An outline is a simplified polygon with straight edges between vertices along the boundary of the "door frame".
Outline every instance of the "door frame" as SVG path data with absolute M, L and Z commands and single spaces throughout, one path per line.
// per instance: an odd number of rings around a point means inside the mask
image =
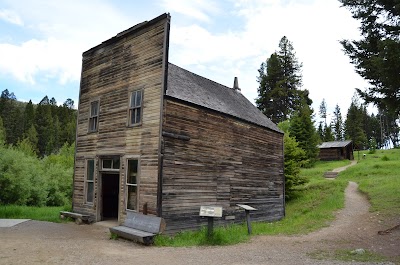
M 121 193 L 122 195 L 121 188 L 121 169 L 123 158 L 123 156 L 117 155 L 103 155 L 98 157 L 98 173 L 97 194 L 97 211 L 96 217 L 97 221 L 102 221 L 104 220 L 103 213 L 103 191 L 102 186 L 103 178 L 103 174 L 113 174 L 118 175 L 118 209 L 118 214 L 117 218 L 119 223 L 120 217 L 120 211 Z M 102 161 L 105 159 L 112 159 L 115 158 L 119 158 L 120 168 L 117 170 L 114 169 L 112 170 L 103 169 L 102 165 Z

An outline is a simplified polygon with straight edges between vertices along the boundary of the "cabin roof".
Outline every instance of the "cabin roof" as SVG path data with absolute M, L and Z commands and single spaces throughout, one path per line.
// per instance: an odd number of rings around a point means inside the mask
M 328 148 L 339 148 L 348 146 L 348 145 L 353 142 L 351 140 L 348 140 L 344 141 L 338 141 L 324 142 L 320 145 L 317 147 L 321 149 Z
M 245 97 L 238 90 L 225 86 L 203 77 L 170 63 L 168 65 L 168 82 L 166 94 L 167 96 L 175 98 L 229 115 L 267 128 L 280 133 L 284 133 L 275 124 L 260 111 Z

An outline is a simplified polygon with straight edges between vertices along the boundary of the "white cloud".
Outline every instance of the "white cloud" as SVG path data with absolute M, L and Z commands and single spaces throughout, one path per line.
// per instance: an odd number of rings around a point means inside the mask
M 25 29 L 37 36 L 33 39 L 28 39 L 17 44 L 11 44 L 4 41 L 0 42 L 0 71 L 10 75 L 22 82 L 32 84 L 53 79 L 58 80 L 59 84 L 63 85 L 69 82 L 79 81 L 81 65 L 81 54 L 85 51 L 138 22 L 132 22 L 133 18 L 128 18 L 108 4 L 97 1 L 72 1 L 64 2 L 39 0 L 34 2 L 11 1 L 9 4 L 11 9 L 16 10 L 26 20 Z M 16 14 L 13 10 L 8 14 Z
M 194 25 L 182 27 L 172 25 L 171 34 L 171 43 L 177 47 L 171 52 L 171 59 L 183 66 L 189 66 L 192 70 L 230 86 L 233 81 L 233 75 L 238 75 L 243 94 L 252 100 L 257 96 L 258 83 L 256 82 L 257 70 L 262 62 L 266 60 L 278 48 L 279 40 L 285 35 L 292 41 L 299 61 L 303 63 L 303 87 L 310 91 L 310 96 L 314 102 L 313 106 L 316 111 L 323 98 L 328 102 L 328 111 L 333 111 L 335 104 L 339 104 L 343 113 L 347 112 L 355 87 L 364 87 L 367 83 L 353 71 L 353 67 L 342 50 L 339 40 L 344 39 L 357 39 L 359 34 L 357 29 L 358 24 L 347 10 L 339 8 L 340 4 L 337 0 L 314 1 L 310 0 L 297 1 L 263 0 L 243 0 L 234 2 L 235 8 L 235 19 L 242 19 L 242 29 L 238 31 L 226 31 L 220 34 L 214 34 L 199 25 Z M 215 68 L 210 71 L 211 64 Z
M 77 47 L 65 41 L 64 41 L 52 38 L 45 40 L 30 40 L 19 45 L 4 44 L 0 44 L 0 68 L 1 72 L 10 74 L 20 81 L 34 85 L 39 74 L 44 74 L 46 79 L 51 79 L 56 78 L 60 84 L 64 84 L 69 81 L 78 81 L 80 74 L 80 61 L 75 59 L 75 57 L 70 55 L 75 53 L 80 54 L 82 47 Z
M 11 23 L 19 26 L 23 26 L 24 24 L 22 20 L 17 13 L 11 10 L 3 9 L 1 9 L 0 12 L 0 20 L 3 20 L 9 23 Z
M 218 4 L 214 1 L 194 0 L 189 1 L 185 0 L 162 0 L 162 6 L 171 12 L 175 12 L 204 22 L 210 22 L 211 19 L 208 13 L 214 14 L 219 12 Z

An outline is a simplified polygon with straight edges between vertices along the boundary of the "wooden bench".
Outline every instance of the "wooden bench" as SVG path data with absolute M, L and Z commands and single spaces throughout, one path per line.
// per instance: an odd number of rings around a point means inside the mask
M 110 232 L 124 238 L 145 244 L 145 245 L 149 245 L 153 243 L 155 235 L 163 232 L 165 228 L 165 222 L 162 218 L 154 216 L 145 215 L 133 212 L 127 212 L 127 216 L 125 221 L 123 225 L 109 228 Z
M 87 223 L 91 223 L 93 221 L 90 215 L 81 214 L 77 213 L 64 211 L 60 211 L 60 218 L 64 219 L 66 217 L 70 217 L 74 219 L 76 224 L 82 224 L 83 222 Z

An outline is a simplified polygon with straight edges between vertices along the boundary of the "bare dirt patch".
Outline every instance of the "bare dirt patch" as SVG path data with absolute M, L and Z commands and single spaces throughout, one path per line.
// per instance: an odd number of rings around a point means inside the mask
M 226 247 L 206 247 L 172 248 L 147 247 L 123 240 L 110 240 L 108 228 L 97 225 L 76 225 L 71 223 L 61 224 L 33 221 L 25 222 L 10 228 L 0 228 L 0 264 L 120 264 L 227 264 L 231 265 L 238 264 L 348 264 L 342 261 L 312 259 L 308 254 L 317 251 L 330 251 L 361 248 L 385 255 L 395 262 L 400 260 L 400 229 L 394 229 L 380 236 L 377 231 L 383 231 L 400 223 L 400 219 L 395 219 L 383 221 L 378 214 L 368 212 L 369 204 L 366 198 L 357 191 L 357 183 L 350 182 L 346 192 L 346 204 L 344 209 L 337 213 L 337 219 L 328 227 L 307 235 L 297 236 L 261 236 L 253 237 L 250 242 Z M 365 263 L 351 262 L 351 264 L 394 264 L 392 263 Z

